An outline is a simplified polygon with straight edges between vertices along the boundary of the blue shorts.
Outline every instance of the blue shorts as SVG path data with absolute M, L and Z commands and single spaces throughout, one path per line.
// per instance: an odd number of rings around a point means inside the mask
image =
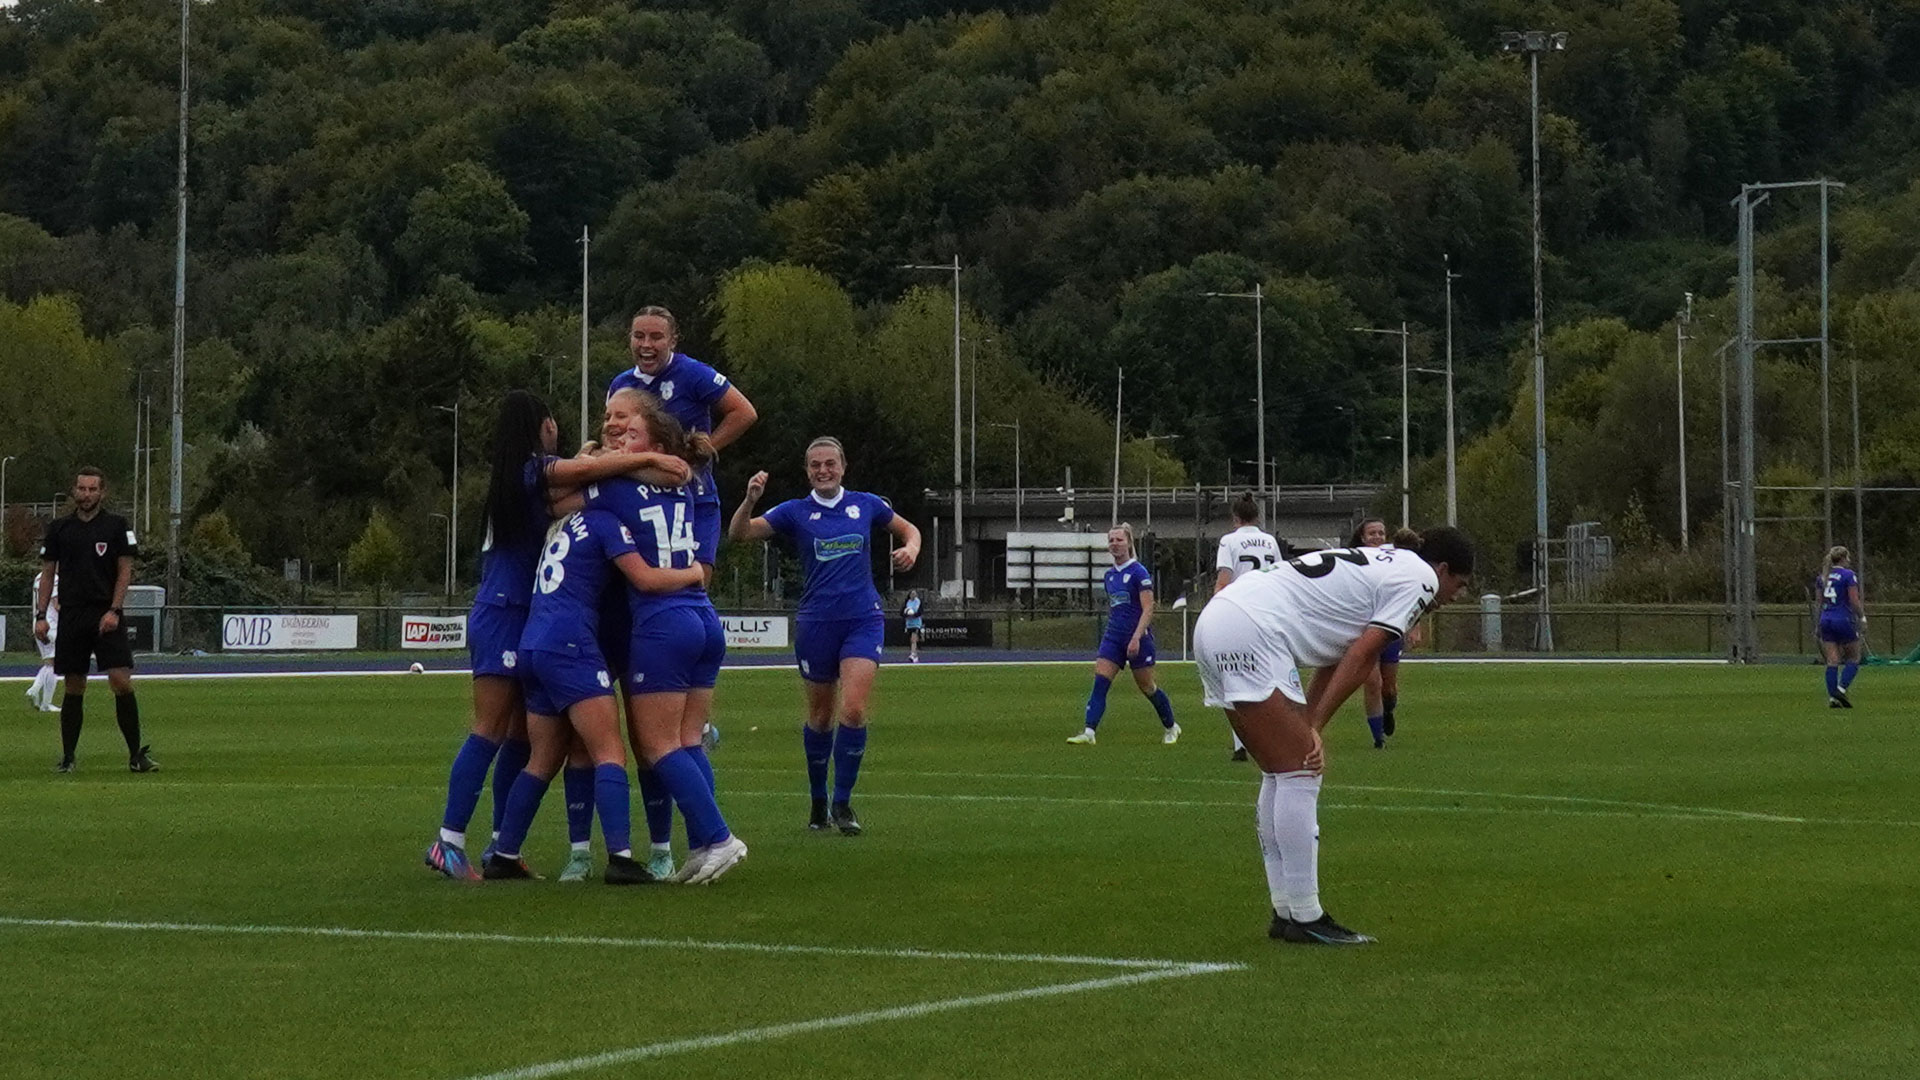
M 795 653 L 801 675 L 806 681 L 823 684 L 836 682 L 839 678 L 840 662 L 846 659 L 869 659 L 877 664 L 881 658 L 884 635 L 884 616 L 877 611 L 850 619 L 796 619 Z
M 918 617 L 905 619 L 905 630 L 909 632 L 919 632 L 923 630 L 923 620 Z
M 1404 638 L 1394 638 L 1382 651 L 1377 662 L 1381 664 L 1396 664 L 1400 663 L 1404 642 Z
M 645 617 L 644 621 L 634 628 L 627 679 L 629 691 L 635 695 L 651 693 L 683 692 L 693 689 L 711 689 L 716 685 L 718 672 L 725 654 L 725 635 L 716 612 L 708 605 L 688 605 L 661 609 Z
M 719 502 L 695 502 L 693 532 L 697 543 L 696 562 L 710 567 L 715 565 L 722 532 L 722 510 Z
M 519 677 L 517 650 L 529 614 L 529 607 L 492 604 L 477 604 L 472 608 L 468 622 L 469 656 L 472 676 Z
M 531 714 L 561 717 L 571 706 L 596 697 L 611 697 L 613 693 L 610 674 L 603 658 L 594 649 L 572 648 L 565 650 L 526 649 L 522 651 L 519 669 L 527 711 Z
M 1099 647 L 1097 658 L 1106 660 L 1118 666 L 1135 670 L 1153 666 L 1157 660 L 1153 631 L 1149 628 L 1142 636 L 1138 652 L 1131 660 L 1127 656 L 1127 647 L 1130 637 L 1104 637 Z
M 1817 638 L 1823 642 L 1845 645 L 1854 643 L 1860 639 L 1852 617 L 1835 618 L 1821 617 L 1817 627 Z

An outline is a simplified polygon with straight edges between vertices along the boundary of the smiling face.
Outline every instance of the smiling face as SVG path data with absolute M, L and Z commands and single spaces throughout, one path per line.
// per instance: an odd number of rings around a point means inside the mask
M 824 497 L 831 497 L 838 493 L 841 487 L 845 470 L 845 461 L 839 448 L 831 444 L 819 444 L 809 448 L 806 454 L 806 466 L 809 482 L 814 492 Z
M 629 343 L 631 355 L 636 367 L 645 374 L 657 375 L 672 358 L 677 341 L 673 327 L 667 318 L 657 315 L 639 315 L 631 322 Z
M 1118 528 L 1114 528 L 1107 533 L 1107 546 L 1113 563 L 1117 566 L 1123 564 L 1132 556 L 1132 543 L 1126 530 Z
M 606 403 L 602 429 L 602 444 L 610 448 L 616 448 L 622 441 L 629 426 L 641 413 L 634 395 L 623 392 L 614 394 Z
M 1388 541 L 1388 535 L 1385 522 L 1376 520 L 1371 520 L 1364 523 L 1361 536 L 1361 546 L 1368 547 L 1377 547 L 1384 546 Z
M 618 442 L 613 444 L 617 448 L 630 453 L 657 452 L 659 448 L 656 444 L 644 417 L 636 416 L 629 421 L 622 432 Z

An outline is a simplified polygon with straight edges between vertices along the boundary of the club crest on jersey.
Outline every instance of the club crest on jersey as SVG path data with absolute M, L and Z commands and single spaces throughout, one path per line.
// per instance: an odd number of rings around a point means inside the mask
M 662 401 L 671 401 L 674 395 L 674 382 L 668 381 L 661 384 L 659 393 Z
M 98 556 L 104 557 L 107 553 L 109 545 L 105 542 L 97 542 L 94 546 Z
M 858 505 L 851 505 L 847 507 L 846 513 L 849 519 L 858 520 L 860 516 L 860 509 Z
M 598 685 L 604 688 L 610 688 L 610 677 L 607 671 L 601 670 L 596 673 Z
M 517 666 L 517 655 L 515 651 L 509 650 L 501 652 L 501 661 L 503 668 L 512 669 Z

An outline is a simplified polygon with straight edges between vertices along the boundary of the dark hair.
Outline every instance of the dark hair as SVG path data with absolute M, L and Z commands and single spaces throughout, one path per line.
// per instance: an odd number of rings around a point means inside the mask
M 718 456 L 708 433 L 688 430 L 679 420 L 666 411 L 664 404 L 655 396 L 627 386 L 617 394 L 633 393 L 637 415 L 645 425 L 650 439 L 662 452 L 681 458 L 696 470 L 710 463 Z
M 1256 500 L 1252 492 L 1244 492 L 1234 502 L 1231 509 L 1231 514 L 1236 521 L 1248 524 L 1258 524 L 1261 519 L 1260 505 Z
M 1475 550 L 1472 540 L 1461 530 L 1448 526 L 1437 526 L 1420 533 L 1404 528 L 1393 536 L 1394 546 L 1401 549 L 1415 551 L 1430 565 L 1446 564 L 1452 573 L 1462 576 L 1469 576 L 1474 572 Z
M 667 322 L 670 335 L 677 337 L 678 329 L 677 320 L 671 311 L 666 307 L 657 305 L 646 305 L 637 310 L 633 316 L 633 320 L 643 317 L 657 317 L 662 318 Z
M 538 463 L 546 452 L 541 437 L 544 423 L 552 417 L 549 409 L 539 397 L 525 390 L 513 390 L 504 397 L 496 423 L 490 455 L 490 475 L 483 522 L 495 545 L 536 543 L 548 525 L 545 513 L 534 513 L 546 500 L 546 469 L 535 467 L 532 492 L 528 490 L 525 477 L 529 463 Z
M 1382 518 L 1363 518 L 1356 526 L 1349 540 L 1349 546 L 1354 547 L 1362 546 L 1366 528 L 1369 524 L 1380 523 L 1385 530 L 1386 522 Z
M 79 477 L 92 477 L 100 480 L 102 487 L 106 486 L 106 479 L 103 470 L 96 466 L 88 465 L 80 468 L 76 474 L 76 479 Z

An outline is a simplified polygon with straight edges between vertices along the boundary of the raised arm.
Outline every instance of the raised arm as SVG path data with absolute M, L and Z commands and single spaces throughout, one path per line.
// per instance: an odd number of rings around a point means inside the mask
M 921 549 L 922 541 L 920 530 L 903 516 L 896 514 L 888 525 L 888 530 L 898 542 L 892 554 L 893 567 L 898 572 L 904 572 L 912 569 L 916 562 Z
M 764 471 L 759 471 L 748 481 L 743 499 L 730 520 L 728 534 L 733 540 L 767 540 L 775 534 L 772 525 L 763 517 L 754 517 L 753 510 L 763 493 L 769 475 Z
M 709 437 L 715 450 L 722 450 L 737 441 L 758 419 L 757 411 L 748 398 L 735 386 L 730 386 L 726 392 L 712 407 L 715 423 Z
M 617 557 L 614 562 L 635 589 L 644 592 L 671 592 L 679 589 L 704 585 L 705 573 L 699 564 L 683 569 L 665 569 L 652 566 L 636 552 L 627 552 Z

